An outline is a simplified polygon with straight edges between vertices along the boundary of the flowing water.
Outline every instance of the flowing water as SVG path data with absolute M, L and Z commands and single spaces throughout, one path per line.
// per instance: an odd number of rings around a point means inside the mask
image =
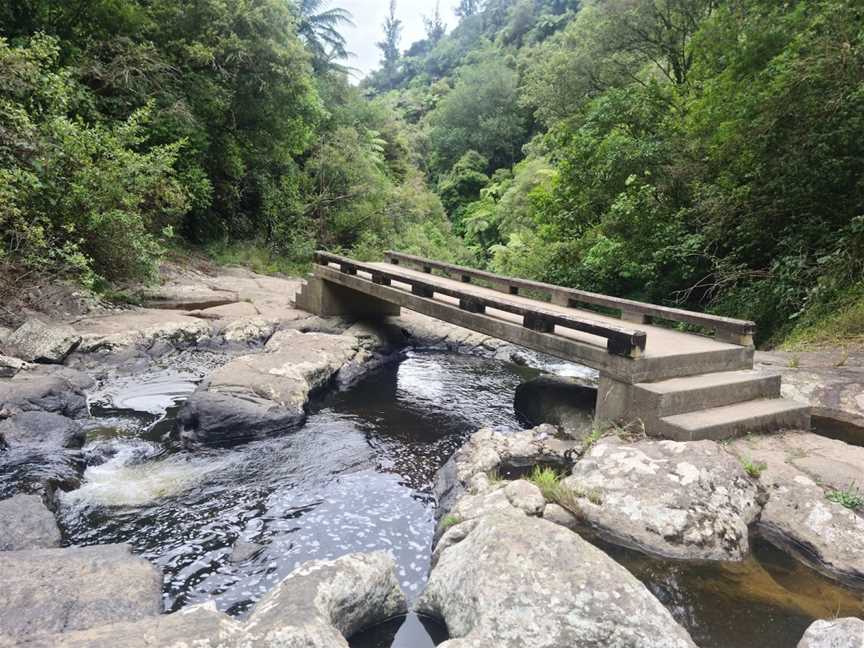
M 411 599 L 421 592 L 429 567 L 435 505 L 431 492 L 436 471 L 474 430 L 482 426 L 520 427 L 511 409 L 516 385 L 538 372 L 500 361 L 442 353 L 410 352 L 402 362 L 381 368 L 346 391 L 331 394 L 317 404 L 303 429 L 287 435 L 230 449 L 183 453 L 162 440 L 178 404 L 199 382 L 206 368 L 166 366 L 147 371 L 109 377 L 94 397 L 96 419 L 90 424 L 86 452 L 89 465 L 82 488 L 64 495 L 60 516 L 66 539 L 73 544 L 124 542 L 163 570 L 166 611 L 211 599 L 230 614 L 243 614 L 266 592 L 305 560 L 334 558 L 355 551 L 386 550 L 394 556 L 403 589 Z M 653 560 L 610 546 L 607 550 L 644 581 L 704 648 L 732 646 L 743 648 L 787 648 L 813 618 L 831 616 L 826 607 L 854 611 L 855 598 L 794 563 L 790 566 L 764 551 L 744 566 L 720 568 Z M 371 629 L 351 640 L 354 648 L 428 648 L 447 638 L 442 627 L 411 614 Z M 546 365 L 559 373 L 578 374 L 585 371 L 570 365 Z

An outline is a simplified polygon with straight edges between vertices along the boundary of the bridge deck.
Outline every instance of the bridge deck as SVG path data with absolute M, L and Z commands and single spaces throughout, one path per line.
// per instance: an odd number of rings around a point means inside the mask
M 714 351 L 733 350 L 740 348 L 735 345 L 717 341 L 709 337 L 672 330 L 668 328 L 646 324 L 638 324 L 631 327 L 647 333 L 643 357 L 659 359 L 690 355 Z M 472 284 L 464 283 L 447 278 L 385 263 L 369 263 L 368 266 L 373 266 L 393 274 L 397 274 L 433 285 L 455 290 L 467 295 L 482 297 L 501 298 L 500 292 Z M 602 323 L 612 327 L 619 327 L 626 323 L 617 318 L 582 309 L 560 306 L 518 295 L 507 295 L 506 300 L 524 305 L 527 309 L 540 306 L 546 311 L 558 312 L 564 315 L 576 316 Z M 606 340 L 600 337 L 561 327 L 556 327 L 555 334 L 605 348 Z M 521 322 L 521 318 L 514 314 L 489 308 L 487 314 L 516 323 Z M 458 300 L 444 295 L 435 294 L 435 299 L 459 306 Z M 391 286 L 409 292 L 412 286 L 393 281 Z
M 376 301 L 406 308 L 488 335 L 591 367 L 624 383 L 637 383 L 713 372 L 753 368 L 753 348 L 648 324 L 637 324 L 569 305 L 563 306 L 517 294 L 507 294 L 475 284 L 387 263 L 364 263 L 322 252 L 317 254 L 314 275 L 324 283 L 349 292 L 332 295 L 336 309 L 329 314 L 360 311 Z M 302 293 L 297 302 L 307 300 L 300 306 L 321 314 L 329 309 Z M 364 303 L 363 294 L 375 299 Z

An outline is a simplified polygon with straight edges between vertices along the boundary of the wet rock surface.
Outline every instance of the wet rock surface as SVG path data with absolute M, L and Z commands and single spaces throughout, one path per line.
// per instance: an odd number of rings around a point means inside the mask
M 0 437 L 8 448 L 27 447 L 39 447 L 45 449 L 77 449 L 83 446 L 85 438 L 84 430 L 78 422 L 61 415 L 48 412 L 36 411 L 19 412 L 0 422 Z
M 61 536 L 54 515 L 43 503 L 41 496 L 21 494 L 5 500 L 0 500 L 0 518 L 3 522 L 3 531 L 0 535 L 0 551 L 12 551 L 55 548 L 60 546 Z
M 206 604 L 192 607 L 177 613 L 144 619 L 136 622 L 121 622 L 40 638 L 30 645 L 42 647 L 91 648 L 123 646 L 128 648 L 198 646 L 202 648 L 239 648 L 249 646 L 278 646 L 312 648 L 348 648 L 347 637 L 368 626 L 404 612 L 407 604 L 397 582 L 392 560 L 384 553 L 348 555 L 332 561 L 313 561 L 302 565 L 272 590 L 254 609 L 245 622 L 237 621 Z
M 574 467 L 572 475 L 563 481 L 563 486 L 578 498 L 579 507 L 578 516 L 605 540 L 660 556 L 684 559 L 715 560 L 742 560 L 749 551 L 749 527 L 759 516 L 761 496 L 756 484 L 746 474 L 737 458 L 714 442 L 641 441 L 629 443 L 613 437 L 600 440 Z
M 209 376 L 205 387 L 190 396 L 178 415 L 178 437 L 186 445 L 230 445 L 288 430 L 302 423 L 305 417 L 305 407 L 311 394 L 331 381 L 339 371 L 353 360 L 360 350 L 358 339 L 352 336 L 309 333 L 287 330 L 275 334 L 268 342 L 263 352 L 236 358 Z
M 760 534 L 778 547 L 832 579 L 859 590 L 864 589 L 864 518 L 858 513 L 828 499 L 827 495 L 833 491 L 847 490 L 854 495 L 856 482 L 864 472 L 864 448 L 851 447 L 841 442 L 802 432 L 743 439 L 735 442 L 731 448 L 742 457 L 765 465 L 759 480 L 766 486 L 768 498 L 756 528 Z
M 8 414 L 37 411 L 54 413 L 73 418 L 85 417 L 88 413 L 86 394 L 81 387 L 62 375 L 28 375 L 25 372 L 8 381 L 0 381 L 0 412 L 4 411 Z
M 6 338 L 3 345 L 6 352 L 28 362 L 33 362 L 59 364 L 76 348 L 81 341 L 81 336 L 69 325 L 48 325 L 36 319 L 30 318 Z
M 843 618 L 830 620 L 820 620 L 815 622 L 809 627 L 796 648 L 861 648 L 864 644 L 864 621 L 856 618 Z
M 157 615 L 161 612 L 161 575 L 149 562 L 131 555 L 128 545 L 104 545 L 95 547 L 0 552 L 0 571 L 3 575 L 3 595 L 0 599 L 0 642 L 33 641 L 42 635 L 81 630 L 108 623 L 134 620 Z
M 495 646 L 502 648 L 581 646 L 586 648 L 611 646 L 672 648 L 695 646 L 685 630 L 676 624 L 667 610 L 625 569 L 574 533 L 540 518 L 498 512 L 453 527 L 447 532 L 436 550 L 436 560 L 427 589 L 416 606 L 419 611 L 443 618 L 453 639 L 441 645 L 446 647 Z

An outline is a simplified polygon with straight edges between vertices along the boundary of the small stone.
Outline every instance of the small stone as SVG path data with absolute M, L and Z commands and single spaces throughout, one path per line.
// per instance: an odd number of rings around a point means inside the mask
M 809 626 L 801 640 L 796 648 L 864 648 L 864 620 L 852 617 L 833 619 L 834 620 L 818 620 Z
M 576 515 L 558 504 L 552 503 L 547 503 L 542 516 L 544 520 L 547 520 L 571 530 L 575 530 L 579 525 L 579 520 Z
M 232 551 L 230 557 L 230 562 L 237 563 L 243 562 L 253 557 L 261 551 L 265 546 L 256 543 L 238 539 L 232 547 Z
M 533 484 L 525 480 L 518 480 L 510 483 L 504 488 L 504 492 L 510 502 L 514 507 L 523 511 L 528 515 L 537 516 L 541 516 L 546 505 L 545 499 L 539 488 Z

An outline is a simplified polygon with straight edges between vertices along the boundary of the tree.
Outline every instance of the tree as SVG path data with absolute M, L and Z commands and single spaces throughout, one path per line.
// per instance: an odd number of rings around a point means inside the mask
M 455 14 L 461 18 L 463 18 L 472 16 L 478 13 L 481 7 L 482 0 L 461 0 L 455 9 Z
M 333 66 L 335 61 L 347 59 L 350 55 L 346 48 L 346 41 L 338 28 L 345 25 L 354 26 L 351 12 L 338 7 L 328 8 L 328 0 L 300 0 L 298 7 L 299 18 L 297 28 L 297 33 L 313 54 L 313 62 L 317 70 L 323 70 Z
M 424 16 L 423 18 L 427 39 L 433 46 L 439 42 L 446 32 L 447 26 L 440 14 L 440 0 L 436 2 L 434 13 L 430 17 Z
M 399 46 L 401 40 L 402 22 L 396 16 L 396 9 L 397 5 L 396 0 L 391 0 L 389 14 L 383 23 L 384 35 L 383 40 L 377 43 L 378 48 L 382 51 L 383 57 L 382 61 L 384 69 L 388 76 L 394 74 L 396 69 L 396 65 L 400 57 Z
M 439 174 L 445 172 L 471 148 L 489 161 L 488 171 L 513 164 L 520 159 L 522 146 L 528 137 L 527 119 L 518 104 L 519 81 L 517 73 L 503 61 L 493 56 L 484 56 L 480 63 L 463 67 L 453 90 L 442 99 L 438 107 L 431 115 L 429 139 L 432 149 L 432 165 Z

